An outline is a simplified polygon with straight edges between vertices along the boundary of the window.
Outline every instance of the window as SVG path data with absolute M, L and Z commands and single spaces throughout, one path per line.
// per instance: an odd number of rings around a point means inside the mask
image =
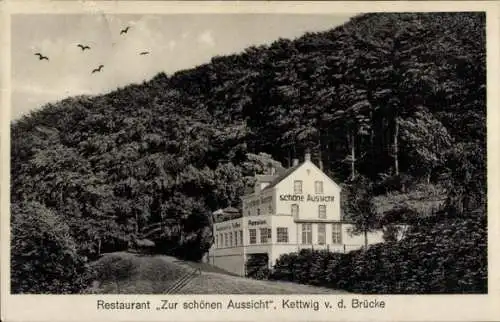
M 270 228 L 267 229 L 268 237 L 268 239 L 271 243 L 272 241 L 272 229 Z
M 332 243 L 335 244 L 341 244 L 342 242 L 342 235 L 341 224 L 339 223 L 335 223 L 332 227 Z
M 243 245 L 243 232 L 244 231 L 240 230 L 240 244 Z
M 326 219 L 326 205 L 319 205 L 318 208 L 318 217 L 321 219 Z
M 219 242 L 218 235 L 216 235 L 215 238 L 215 244 L 217 248 L 219 246 Z
M 273 212 L 273 208 L 270 204 L 268 207 L 268 211 L 271 215 Z
M 319 223 L 318 226 L 318 244 L 323 245 L 326 243 L 326 225 L 323 223 Z
M 224 247 L 228 247 L 228 234 L 226 233 L 224 233 Z
M 299 205 L 297 204 L 292 204 L 291 207 L 291 215 L 294 217 L 298 217 L 299 213 Z
M 233 245 L 233 234 L 231 231 L 229 234 L 229 244 L 230 242 L 229 246 L 232 247 Z
M 223 246 L 223 235 L 221 232 L 219 238 L 220 247 L 222 248 Z
M 302 182 L 301 180 L 297 180 L 295 181 L 294 182 L 294 193 L 297 194 L 302 194 Z
M 256 233 L 256 229 L 249 229 L 249 243 L 252 244 L 256 244 L 257 238 Z
M 267 243 L 268 241 L 268 229 L 266 228 L 260 228 L 260 242 L 263 243 Z
M 277 242 L 280 243 L 288 243 L 288 229 L 285 227 L 277 227 Z
M 308 223 L 310 224 L 302 224 L 302 244 L 312 244 L 312 224 Z
M 236 247 L 238 244 L 239 237 L 238 239 L 238 237 L 239 231 L 235 231 L 235 237 L 234 235 L 235 240 L 234 238 L 235 244 Z
M 248 216 L 251 216 L 251 211 L 249 209 L 248 214 Z
M 257 215 L 260 216 L 261 214 L 261 209 L 259 208 L 257 208 Z
M 323 182 L 321 181 L 315 181 L 315 193 L 318 194 L 323 194 Z

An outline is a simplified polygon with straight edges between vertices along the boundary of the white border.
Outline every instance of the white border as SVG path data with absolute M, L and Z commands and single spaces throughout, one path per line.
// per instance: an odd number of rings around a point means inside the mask
M 489 321 L 500 320 L 500 269 L 499 265 L 500 247 L 499 243 L 500 221 L 496 213 L 500 207 L 500 198 L 495 198 L 498 194 L 500 158 L 496 148 L 500 146 L 498 131 L 500 127 L 499 106 L 499 21 L 500 3 L 495 1 L 475 2 L 464 1 L 416 2 L 253 2 L 168 2 L 154 1 L 144 2 L 122 1 L 99 2 L 53 1 L 0 1 L 0 19 L 2 70 L 0 86 L 2 103 L 0 113 L 2 123 L 0 141 L 1 163 L 1 226 L 1 315 L 1 321 L 100 321 L 104 320 L 123 321 L 185 321 L 198 320 L 207 321 L 232 320 L 236 321 L 251 320 L 281 320 L 388 321 Z M 191 13 L 261 13 L 332 14 L 346 12 L 385 12 L 419 11 L 487 11 L 487 17 L 488 147 L 488 228 L 489 295 L 416 295 L 394 296 L 358 296 L 363 299 L 384 299 L 388 308 L 381 310 L 349 310 L 339 311 L 277 310 L 271 313 L 260 311 L 172 311 L 128 312 L 96 311 L 96 299 L 112 300 L 146 300 L 157 301 L 167 297 L 159 295 L 116 296 L 112 295 L 76 295 L 72 296 L 24 295 L 9 295 L 10 282 L 9 271 L 9 247 L 10 233 L 9 212 L 10 108 L 10 15 L 21 13 L 99 13 L 168 14 Z M 316 296 L 209 295 L 205 296 L 168 296 L 169 299 L 183 301 L 191 299 L 215 300 L 272 299 L 276 302 L 286 298 L 301 299 L 316 299 L 322 302 L 327 298 L 333 301 L 343 298 L 347 301 L 355 296 L 348 295 Z

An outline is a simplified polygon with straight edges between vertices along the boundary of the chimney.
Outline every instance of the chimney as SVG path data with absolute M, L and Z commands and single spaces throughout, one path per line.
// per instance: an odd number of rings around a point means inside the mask
M 294 158 L 292 162 L 293 162 L 292 165 L 292 167 L 298 166 L 299 162 L 299 160 L 295 158 Z
M 307 149 L 305 153 L 304 161 L 311 161 L 311 154 L 309 149 Z

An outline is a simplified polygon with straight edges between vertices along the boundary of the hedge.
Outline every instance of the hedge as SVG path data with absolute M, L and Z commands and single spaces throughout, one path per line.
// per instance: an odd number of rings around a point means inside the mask
M 318 285 L 359 293 L 372 294 L 431 294 L 454 293 L 487 293 L 487 259 L 486 218 L 461 218 L 463 219 L 447 220 L 430 227 L 418 227 L 409 232 L 408 236 L 399 242 L 384 243 L 373 245 L 366 250 L 359 250 L 344 254 L 318 250 L 302 250 L 297 253 L 285 254 L 278 259 L 271 272 L 269 279 L 291 281 L 303 284 Z

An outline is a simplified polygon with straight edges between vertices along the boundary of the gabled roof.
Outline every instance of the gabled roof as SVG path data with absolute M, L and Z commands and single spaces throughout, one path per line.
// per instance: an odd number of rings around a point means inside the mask
M 265 190 L 270 189 L 274 187 L 289 176 L 290 175 L 302 165 L 303 164 L 299 164 L 299 165 L 287 169 L 279 175 L 272 181 L 271 180 L 270 184 L 263 189 L 261 190 Z

